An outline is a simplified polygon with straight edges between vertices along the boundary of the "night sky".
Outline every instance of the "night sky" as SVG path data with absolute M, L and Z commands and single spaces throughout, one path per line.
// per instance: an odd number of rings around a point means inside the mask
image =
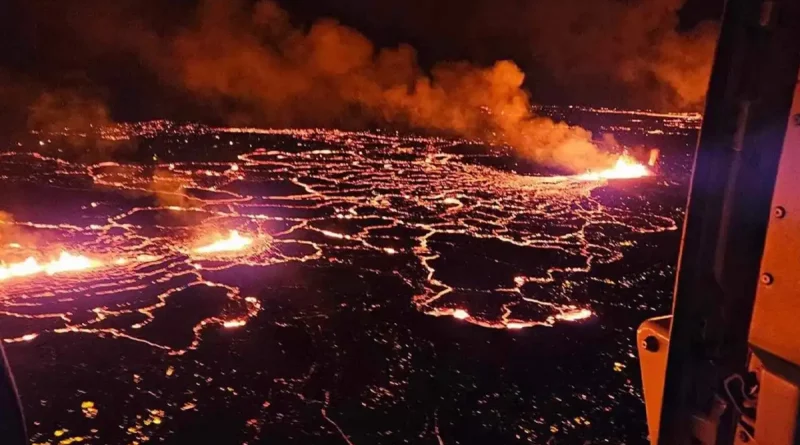
M 514 61 L 525 75 L 524 87 L 534 102 L 552 104 L 578 104 L 660 109 L 700 109 L 716 29 L 715 20 L 721 15 L 722 1 L 684 0 L 544 0 L 536 1 L 514 0 L 386 0 L 278 0 L 296 29 L 305 31 L 320 18 L 332 18 L 366 36 L 378 49 L 407 43 L 416 50 L 417 63 L 425 71 L 444 61 L 464 60 L 481 67 L 506 59 Z M 204 100 L 197 100 L 197 91 L 171 80 L 163 73 L 181 69 L 151 62 L 153 58 L 139 48 L 140 41 L 164 39 L 151 45 L 162 47 L 181 29 L 193 26 L 202 1 L 186 0 L 163 2 L 144 0 L 58 2 L 45 0 L 7 0 L 0 5 L 0 99 L 23 110 L 42 91 L 70 89 L 98 99 L 106 105 L 113 119 L 189 118 L 213 116 Z M 697 73 L 690 79 L 676 79 L 674 75 L 660 75 L 670 70 Z M 252 6 L 252 2 L 241 4 L 246 15 Z

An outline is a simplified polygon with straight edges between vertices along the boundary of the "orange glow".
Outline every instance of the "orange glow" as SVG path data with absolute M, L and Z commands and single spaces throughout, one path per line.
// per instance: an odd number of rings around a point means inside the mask
M 596 172 L 588 172 L 579 176 L 579 179 L 590 181 L 595 181 L 605 179 L 625 179 L 645 177 L 652 174 L 650 170 L 644 165 L 627 155 L 622 155 L 617 161 L 614 167 Z
M 6 338 L 2 340 L 6 343 L 10 343 L 29 342 L 33 340 L 38 337 L 39 333 L 31 333 L 15 338 Z
M 63 250 L 57 259 L 44 264 L 39 263 L 34 257 L 29 257 L 24 261 L 7 265 L 3 264 L 0 265 L 0 281 L 12 278 L 30 276 L 44 273 L 48 275 L 52 275 L 66 272 L 79 271 L 89 269 L 98 266 L 99 262 L 90 259 L 84 256 L 71 254 Z
M 195 249 L 194 252 L 203 254 L 243 250 L 252 244 L 253 240 L 247 237 L 241 236 L 238 231 L 232 230 L 229 234 L 228 238 L 220 240 L 208 245 L 200 247 Z
M 73 255 L 67 252 L 62 252 L 58 260 L 53 261 L 45 265 L 45 272 L 49 275 L 63 272 L 84 270 L 92 267 L 97 264 L 85 256 Z
M 224 327 L 229 329 L 241 327 L 246 325 L 246 320 L 240 319 L 238 320 L 233 320 L 225 321 L 223 324 Z
M 565 321 L 576 321 L 585 319 L 589 318 L 594 314 L 590 309 L 583 309 L 575 310 L 568 312 L 563 313 L 556 316 L 557 319 Z
M 468 312 L 462 309 L 457 309 L 453 311 L 452 316 L 457 319 L 462 320 L 469 318 L 470 316 Z
M 0 154 L 0 167 L 28 160 L 46 175 L 35 179 L 45 181 L 53 167 L 63 179 L 89 177 L 99 186 L 119 191 L 126 203 L 98 204 L 90 224 L 75 225 L 54 215 L 43 222 L 0 212 L 0 231 L 25 237 L 7 239 L 0 244 L 0 290 L 6 303 L 3 312 L 27 321 L 26 329 L 0 342 L 38 343 L 36 335 L 77 333 L 133 341 L 177 357 L 198 347 L 209 330 L 241 335 L 265 307 L 248 278 L 238 279 L 237 271 L 286 265 L 313 268 L 330 264 L 390 270 L 413 290 L 411 304 L 423 315 L 440 318 L 448 329 L 494 329 L 515 333 L 565 323 L 590 323 L 599 313 L 548 296 L 561 294 L 561 284 L 594 276 L 594 266 L 621 260 L 630 236 L 678 230 L 675 220 L 655 213 L 601 204 L 591 194 L 615 178 L 657 175 L 648 165 L 649 149 L 636 157 L 621 153 L 602 156 L 602 167 L 580 167 L 576 175 L 534 176 L 464 162 L 460 157 L 405 148 L 408 139 L 382 135 L 306 130 L 263 130 L 264 134 L 341 147 L 312 153 L 259 149 L 238 156 L 236 162 L 192 162 L 156 165 L 157 171 L 172 170 L 172 175 L 152 176 L 138 164 L 101 163 L 87 166 L 25 153 Z M 487 289 L 476 292 L 442 268 L 461 258 L 439 236 L 461 237 L 479 250 L 489 243 L 539 252 L 546 249 L 582 258 L 573 264 L 542 264 L 543 268 L 489 279 Z M 174 298 L 207 289 L 230 302 L 184 329 L 186 342 L 163 345 L 151 328 Z M 260 172 L 253 182 L 294 177 L 290 192 L 267 198 L 226 186 L 248 171 Z M 586 236 L 585 227 L 616 219 L 626 238 L 599 246 Z M 451 148 L 450 139 L 411 139 L 433 151 Z M 139 192 L 156 194 L 154 201 L 126 202 L 129 189 L 133 199 Z M 564 235 L 542 237 L 539 226 L 564 228 Z M 374 158 L 362 156 L 363 144 L 381 146 Z M 564 225 L 564 217 L 578 211 L 581 221 Z M 511 230 L 507 219 L 533 222 Z M 158 217 L 150 228 L 151 216 L 164 214 L 171 221 L 163 226 Z M 617 285 L 617 279 L 597 279 L 604 285 Z M 76 201 L 91 210 L 89 196 Z M 406 172 L 420 169 L 424 174 L 409 176 Z

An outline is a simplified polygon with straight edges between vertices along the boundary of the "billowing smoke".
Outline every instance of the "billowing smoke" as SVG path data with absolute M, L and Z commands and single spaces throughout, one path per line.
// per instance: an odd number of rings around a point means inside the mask
M 611 106 L 668 111 L 701 109 L 717 33 L 716 23 L 701 20 L 718 18 L 725 0 L 540 0 L 530 1 L 508 0 L 292 0 L 281 3 L 297 15 L 306 16 L 309 11 L 322 10 L 382 41 L 388 36 L 425 46 L 423 66 L 428 66 L 431 60 L 471 60 L 486 64 L 499 58 L 515 60 L 527 74 L 526 86 L 537 102 Z
M 705 22 L 688 31 L 678 32 L 678 12 L 686 0 L 635 0 L 631 1 L 609 0 L 543 0 L 529 3 L 526 13 L 531 19 L 530 48 L 544 70 L 557 79 L 560 84 L 572 90 L 572 97 L 590 100 L 617 88 L 621 94 L 618 103 L 626 103 L 631 106 L 664 110 L 699 110 L 703 105 L 718 29 L 717 23 Z
M 390 49 L 378 49 L 363 35 L 332 20 L 320 20 L 306 30 L 293 26 L 286 12 L 270 1 L 262 1 L 251 8 L 219 0 L 208 0 L 200 7 L 195 21 L 162 44 L 143 46 L 143 58 L 168 82 L 218 106 L 235 122 L 277 125 L 363 126 L 369 124 L 432 130 L 510 145 L 537 162 L 578 171 L 610 164 L 610 157 L 597 149 L 589 131 L 532 115 L 529 97 L 523 88 L 524 74 L 513 62 L 502 61 L 488 67 L 476 67 L 465 62 L 438 64 L 426 75 L 417 63 L 415 50 L 405 45 Z
M 4 106 L 0 110 L 0 122 L 12 122 L 21 127 L 49 132 L 57 132 L 67 130 L 86 132 L 96 127 L 106 125 L 112 122 L 105 102 L 98 93 L 88 88 L 76 85 L 62 85 L 58 87 L 48 87 L 39 82 L 19 78 L 0 70 L 0 98 Z
M 41 134 L 44 139 L 59 139 L 59 144 L 46 148 L 36 147 L 41 151 L 64 149 L 84 160 L 94 160 L 108 158 L 107 153 L 118 148 L 100 137 L 99 129 L 112 123 L 107 106 L 101 95 L 88 89 L 73 85 L 51 88 L 34 81 L 16 78 L 7 73 L 0 72 L 0 103 L 4 104 L 0 111 L 0 144 L 10 145 L 15 140 L 24 139 L 29 130 Z
M 193 207 L 198 205 L 197 201 L 189 200 L 186 188 L 190 186 L 190 182 L 184 175 L 176 174 L 167 167 L 157 166 L 146 178 L 147 183 L 146 187 L 155 201 L 155 205 L 162 206 L 177 206 L 183 208 Z M 180 213 L 172 216 L 176 218 L 182 217 Z
M 205 0 L 186 18 L 186 7 L 177 8 L 163 2 L 123 0 L 117 2 L 87 1 L 70 4 L 32 0 L 21 4 L 31 22 L 22 28 L 47 30 L 35 35 L 42 47 L 54 47 L 48 58 L 62 65 L 93 72 L 88 76 L 118 94 L 128 83 L 157 85 L 150 91 L 177 92 L 196 109 L 211 110 L 206 116 L 222 116 L 231 123 L 284 126 L 323 126 L 353 128 L 384 126 L 401 129 L 428 130 L 482 139 L 497 144 L 508 144 L 535 161 L 578 171 L 607 165 L 611 159 L 598 150 L 589 131 L 532 115 L 527 89 L 545 100 L 560 95 L 581 104 L 606 103 L 611 95 L 615 104 L 657 109 L 698 109 L 704 96 L 716 30 L 713 25 L 702 25 L 689 32 L 677 32 L 677 13 L 684 0 L 540 0 L 523 3 L 499 0 L 381 1 L 344 0 L 336 15 L 358 14 L 364 27 L 400 28 L 415 41 L 451 43 L 457 54 L 487 63 L 419 63 L 414 49 L 407 45 L 377 47 L 361 33 L 330 19 L 320 19 L 307 26 L 291 20 L 288 13 L 271 0 L 257 2 Z M 157 113 L 167 109 L 170 99 L 156 103 L 162 94 L 150 94 L 145 99 Z M 523 61 L 529 79 L 517 65 L 508 61 L 492 62 L 497 55 Z M 121 95 L 115 109 L 136 103 L 136 97 Z M 104 116 L 90 102 L 71 101 L 88 107 L 89 115 Z M 57 116 L 38 112 L 39 117 Z
M 62 90 L 42 91 L 27 108 L 28 114 L 27 120 L 29 128 L 50 133 L 67 132 L 76 132 L 85 134 L 95 132 L 101 127 L 112 123 L 105 103 L 97 97 L 84 95 L 75 90 L 62 89 Z
M 12 240 L 17 241 L 13 237 L 15 226 L 13 226 L 14 220 L 13 215 L 7 212 L 0 211 L 0 244 L 6 244 Z

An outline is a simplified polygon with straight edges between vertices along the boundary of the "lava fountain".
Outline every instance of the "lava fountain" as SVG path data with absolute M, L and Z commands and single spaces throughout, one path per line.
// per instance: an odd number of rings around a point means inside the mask
M 612 168 L 594 172 L 591 171 L 578 176 L 579 179 L 589 181 L 596 181 L 606 179 L 630 179 L 644 177 L 652 175 L 652 173 L 648 167 L 638 162 L 633 158 L 627 155 L 622 155 Z
M 219 240 L 207 245 L 194 249 L 194 253 L 205 254 L 235 251 L 240 251 L 248 247 L 253 243 L 253 239 L 251 238 L 240 235 L 237 230 L 231 230 L 227 238 Z
M 34 257 L 30 257 L 21 262 L 8 264 L 0 264 L 0 281 L 17 277 L 23 277 L 40 274 L 52 275 L 61 273 L 85 270 L 99 266 L 99 262 L 80 255 L 75 255 L 63 250 L 58 258 L 49 262 L 42 264 L 37 261 Z

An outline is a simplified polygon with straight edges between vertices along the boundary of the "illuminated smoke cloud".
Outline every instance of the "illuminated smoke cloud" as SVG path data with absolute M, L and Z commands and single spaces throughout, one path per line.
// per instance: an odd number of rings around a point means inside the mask
M 561 103 L 673 111 L 701 111 L 718 30 L 717 23 L 693 21 L 700 18 L 699 9 L 721 9 L 723 1 L 692 2 L 686 10 L 682 9 L 687 0 L 540 0 L 532 1 L 498 0 L 373 1 L 357 0 L 293 0 L 298 11 L 320 4 L 325 5 L 346 23 L 355 23 L 362 30 L 380 30 L 384 34 L 397 34 L 412 42 L 424 42 L 428 47 L 426 54 L 433 54 L 441 60 L 457 58 L 487 62 L 500 57 L 517 61 L 528 75 L 526 85 L 537 101 L 544 103 Z M 706 18 L 716 12 L 709 10 L 703 13 Z M 678 21 L 683 12 L 684 20 Z
M 35 231 L 27 230 L 23 227 L 16 224 L 14 215 L 8 212 L 0 210 L 0 249 L 5 254 L 10 253 L 12 257 L 17 253 L 16 249 L 24 245 L 37 245 L 39 238 Z M 0 257 L 0 265 L 8 258 Z
M 611 164 L 610 158 L 598 150 L 588 131 L 532 115 L 528 95 L 521 87 L 525 76 L 513 62 L 501 61 L 489 67 L 476 67 L 464 62 L 439 64 L 426 76 L 417 64 L 415 51 L 410 46 L 379 50 L 363 35 L 332 20 L 319 20 L 306 31 L 291 25 L 287 14 L 274 3 L 267 1 L 256 4 L 252 9 L 216 0 L 203 2 L 194 22 L 160 45 L 139 46 L 143 56 L 168 82 L 216 104 L 232 122 L 253 124 L 358 127 L 369 125 L 386 125 L 396 128 L 428 129 L 510 145 L 535 161 L 576 171 Z
M 13 224 L 14 220 L 13 215 L 7 212 L 0 211 L 0 245 L 18 241 L 15 236 L 17 231 L 15 226 Z
M 0 70 L 0 99 L 3 105 L 0 115 L 0 121 L 7 124 L 11 123 L 30 129 L 56 133 L 68 130 L 72 132 L 87 133 L 98 127 L 112 123 L 107 106 L 99 94 L 84 86 L 65 86 L 50 88 L 34 80 L 22 78 Z
M 154 169 L 151 176 L 145 178 L 147 182 L 145 187 L 152 195 L 158 205 L 163 206 L 171 206 L 190 207 L 194 204 L 188 198 L 185 192 L 185 187 L 189 185 L 188 180 L 181 175 L 175 174 L 171 169 L 160 166 Z
M 105 103 L 99 98 L 81 94 L 80 92 L 71 90 L 42 91 L 28 108 L 28 128 L 54 133 L 63 132 L 80 133 L 84 134 L 94 132 L 98 128 L 112 123 Z
M 715 23 L 705 22 L 686 32 L 677 32 L 678 12 L 686 0 L 638 0 L 630 1 L 608 0 L 543 0 L 529 3 L 526 13 L 531 22 L 530 45 L 536 59 L 551 76 L 567 89 L 574 100 L 584 101 L 596 98 L 616 89 L 620 94 L 617 102 L 634 107 L 668 110 L 686 110 L 699 111 L 703 104 L 719 27 Z
M 25 3 L 33 24 L 51 59 L 59 60 L 67 41 L 73 64 L 94 72 L 111 60 L 118 63 L 118 71 L 131 64 L 149 73 L 140 82 L 154 82 L 194 105 L 206 117 L 223 116 L 229 123 L 298 127 L 319 126 L 354 129 L 376 126 L 415 130 L 431 130 L 509 144 L 537 162 L 578 171 L 610 165 L 614 162 L 597 149 L 588 131 L 531 115 L 523 71 L 509 60 L 477 66 L 466 63 L 443 63 L 422 70 L 414 49 L 407 45 L 379 49 L 358 31 L 328 19 L 318 20 L 308 27 L 294 24 L 286 11 L 270 0 L 254 3 L 238 1 L 204 0 L 188 18 L 182 9 L 160 2 L 121 0 L 117 2 L 88 1 L 70 5 L 46 2 Z M 433 6 L 399 3 L 352 6 L 375 13 L 366 20 L 390 22 L 395 14 L 416 41 L 463 40 L 462 48 L 477 48 L 463 53 L 472 59 L 488 61 L 487 54 L 493 53 L 524 61 L 530 77 L 526 85 L 540 97 L 564 96 L 583 103 L 603 103 L 613 96 L 615 103 L 656 109 L 697 108 L 702 105 L 717 28 L 706 23 L 689 32 L 676 32 L 677 14 L 684 0 L 619 1 L 543 0 L 524 4 L 478 0 L 464 4 L 445 0 L 441 3 L 458 8 L 459 14 L 440 27 Z M 175 113 L 180 106 L 155 94 L 146 98 L 152 109 Z M 100 71 L 89 78 L 117 78 L 123 74 Z M 498 43 L 486 37 L 498 35 Z
M 113 123 L 107 106 L 101 95 L 89 88 L 78 86 L 65 86 L 50 88 L 39 82 L 28 79 L 21 79 L 0 71 L 0 103 L 4 104 L 0 112 L 0 143 L 9 144 L 18 138 L 24 138 L 27 131 L 42 133 L 42 139 L 59 139 L 57 143 L 51 146 L 36 146 L 38 151 L 64 157 L 69 157 L 89 162 L 107 159 L 110 153 L 118 151 L 124 144 L 112 143 L 102 138 L 98 130 Z

